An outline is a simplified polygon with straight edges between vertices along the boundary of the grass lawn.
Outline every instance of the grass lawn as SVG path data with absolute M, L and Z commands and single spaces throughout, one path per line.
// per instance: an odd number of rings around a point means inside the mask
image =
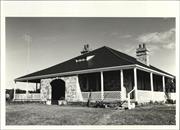
M 175 125 L 175 106 L 169 105 L 171 106 L 163 105 L 151 105 L 147 106 L 137 107 L 135 109 L 129 110 L 115 110 L 108 108 L 92 108 L 82 107 L 62 106 L 52 105 L 50 106 L 42 104 L 11 104 L 6 106 L 6 125 Z

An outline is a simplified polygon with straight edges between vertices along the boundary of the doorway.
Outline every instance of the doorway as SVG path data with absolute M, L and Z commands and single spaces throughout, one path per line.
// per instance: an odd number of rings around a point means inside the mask
M 53 80 L 50 84 L 52 88 L 52 93 L 51 104 L 58 104 L 58 100 L 64 100 L 65 98 L 65 82 L 63 80 L 59 79 L 54 79 L 56 80 Z

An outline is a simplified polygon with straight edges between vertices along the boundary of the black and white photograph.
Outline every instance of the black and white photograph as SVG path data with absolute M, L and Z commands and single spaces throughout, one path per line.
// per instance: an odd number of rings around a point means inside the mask
M 128 125 L 133 124 L 160 124 L 164 125 L 169 124 L 175 124 L 175 83 L 176 79 L 175 74 L 175 18 L 52 18 L 16 18 L 6 17 L 6 45 L 7 82 L 6 86 L 10 88 L 5 95 L 11 100 L 19 104 L 7 104 L 6 120 L 8 125 L 23 124 L 32 124 L 36 125 L 40 124 L 71 125 L 79 125 L 124 124 Z M 37 102 L 35 105 L 27 102 Z M 19 102 L 23 102 L 20 106 Z M 169 103 L 173 105 L 165 105 Z M 130 111 L 125 109 L 131 109 Z
M 179 80 L 177 76 L 177 43 L 176 38 L 177 34 L 177 17 L 79 17 L 43 17 L 31 17 L 27 16 L 21 17 L 8 16 L 4 19 L 5 25 L 5 66 L 4 97 L 5 101 L 4 106 L 5 125 L 9 127 L 14 126 L 73 126 L 100 126 L 104 125 L 111 126 L 144 126 L 177 126 L 177 96 L 179 93 L 177 87 Z

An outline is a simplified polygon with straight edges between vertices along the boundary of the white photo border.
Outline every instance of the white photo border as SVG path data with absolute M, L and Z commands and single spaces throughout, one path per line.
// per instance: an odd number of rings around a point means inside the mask
M 94 126 L 90 125 L 80 126 L 50 126 L 28 125 L 16 126 L 12 125 L 8 126 L 5 123 L 6 119 L 5 114 L 5 104 L 6 106 L 5 99 L 5 74 L 6 76 L 5 67 L 5 48 L 6 44 L 5 37 L 6 32 L 5 29 L 5 18 L 8 17 L 164 17 L 164 18 L 168 17 L 172 17 L 176 19 L 176 73 L 176 80 L 177 78 L 176 86 L 179 86 L 179 11 L 179 7 L 180 1 L 140 1 L 2 1 L 1 4 L 1 129 L 5 130 L 10 129 L 15 129 L 22 130 L 28 129 L 32 130 L 36 129 L 40 130 L 41 129 L 96 129 L 164 129 L 162 130 L 171 129 L 179 129 L 179 87 L 177 87 L 176 108 L 176 125 L 154 125 L 156 126 L 150 125 L 114 125 L 100 126 L 102 125 Z

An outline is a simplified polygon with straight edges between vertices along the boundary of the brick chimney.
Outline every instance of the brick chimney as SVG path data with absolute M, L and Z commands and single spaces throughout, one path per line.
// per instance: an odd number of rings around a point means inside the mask
M 144 43 L 141 45 L 140 43 L 139 46 L 136 50 L 136 56 L 137 58 L 136 59 L 140 62 L 144 64 L 149 66 L 149 52 L 146 47 L 146 44 Z
M 84 45 L 83 50 L 82 49 L 81 54 L 84 54 L 90 52 L 89 44 L 85 44 L 87 45 Z

